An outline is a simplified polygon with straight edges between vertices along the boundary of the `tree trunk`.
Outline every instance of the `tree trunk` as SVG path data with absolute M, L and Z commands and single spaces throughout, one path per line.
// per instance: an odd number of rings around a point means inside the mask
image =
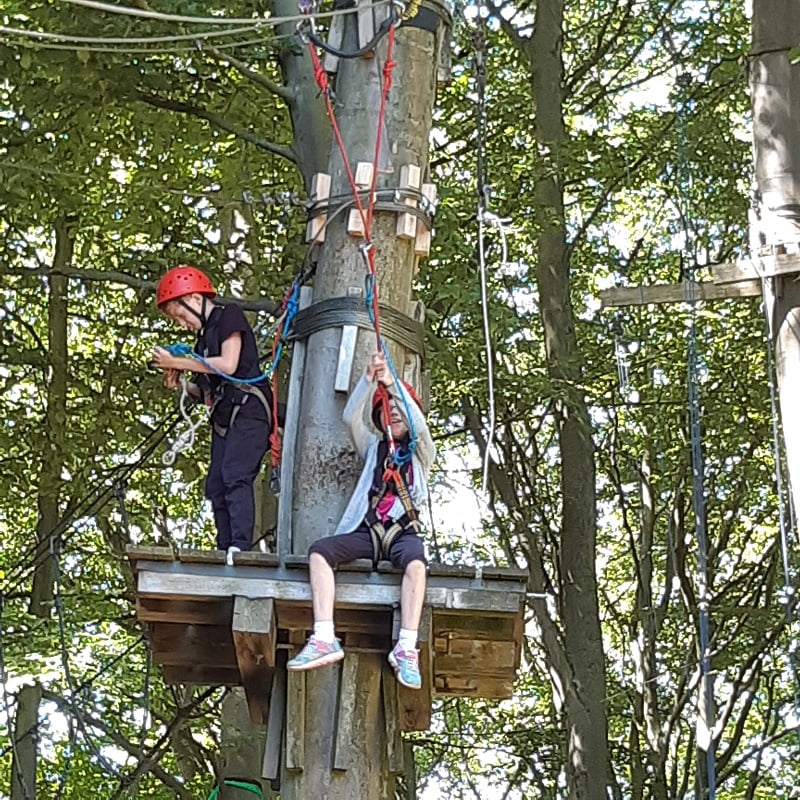
M 46 381 L 46 409 L 43 423 L 42 456 L 37 503 L 38 507 L 36 565 L 29 607 L 30 613 L 40 617 L 48 616 L 53 602 L 55 573 L 53 558 L 50 554 L 53 535 L 61 536 L 61 531 L 56 531 L 60 515 L 59 501 L 64 465 L 63 442 L 67 424 L 68 338 L 68 278 L 59 272 L 71 264 L 74 240 L 70 222 L 62 218 L 55 222 L 55 254 L 49 277 L 47 374 Z
M 541 304 L 549 374 L 557 394 L 557 421 L 561 463 L 562 515 L 561 538 L 561 610 L 563 621 L 565 655 L 570 665 L 575 691 L 566 694 L 569 797 L 579 800 L 605 799 L 608 780 L 608 755 L 605 698 L 605 666 L 599 618 L 595 565 L 596 514 L 595 501 L 595 468 L 591 424 L 581 386 L 580 354 L 577 345 L 570 294 L 570 259 L 566 239 L 561 158 L 561 150 L 566 138 L 562 102 L 563 65 L 561 56 L 564 10 L 563 0 L 541 0 L 537 5 L 531 49 L 532 87 L 535 112 L 535 130 L 541 166 L 534 194 L 536 225 L 539 232 L 537 280 Z
M 265 733 L 263 726 L 254 724 L 250 719 L 246 698 L 243 689 L 237 688 L 231 690 L 222 703 L 221 716 L 222 739 L 220 773 L 221 782 L 219 800 L 253 800 L 254 795 L 246 789 L 224 784 L 225 779 L 244 779 L 261 785 L 260 777 Z M 263 797 L 267 799 L 274 796 L 268 787 L 262 786 Z
M 12 754 L 11 800 L 36 800 L 36 772 L 39 704 L 42 696 L 41 686 L 37 684 L 23 686 L 20 690 L 17 699 L 17 710 L 13 734 L 15 742 Z
M 287 716 L 286 726 L 297 746 L 289 766 L 284 747 L 281 786 L 282 800 L 378 798 L 392 797 L 395 777 L 388 764 L 387 736 L 381 691 L 381 670 L 386 668 L 384 653 L 351 653 L 340 666 L 291 676 L 288 694 L 297 698 L 305 713 Z M 308 338 L 301 398 L 291 398 L 299 407 L 299 431 L 296 445 L 293 497 L 283 499 L 292 502 L 292 541 L 281 545 L 287 551 L 303 555 L 315 539 L 332 534 L 362 467 L 341 418 L 347 392 L 334 392 L 342 327 L 328 328 L 313 334 Z M 426 172 L 438 57 L 436 33 L 414 26 L 404 26 L 396 30 L 394 81 L 382 132 L 377 189 L 398 187 L 401 166 L 414 163 Z M 385 36 L 372 57 L 340 60 L 335 81 L 336 112 L 351 170 L 360 162 L 373 162 L 387 44 Z M 338 214 L 334 200 L 314 279 L 313 303 L 363 292 L 367 268 L 357 246 L 363 241 L 347 234 L 348 211 Z M 395 237 L 396 213 L 376 212 L 372 228 L 380 302 L 408 315 L 414 264 L 413 242 Z M 336 733 L 340 673 L 348 669 L 357 687 L 349 729 Z M 329 136 L 329 157 L 326 170 L 332 177 L 331 196 L 351 199 L 353 195 L 336 142 Z M 354 384 L 377 343 L 374 331 L 360 330 L 349 385 Z M 408 375 L 418 361 L 395 342 L 386 343 L 399 376 Z M 343 18 L 343 51 L 358 49 L 358 22 L 355 14 Z M 301 120 L 302 105 L 292 109 L 295 132 L 307 135 Z M 301 161 L 306 186 L 310 186 L 311 159 Z M 376 16 L 387 13 L 386 7 L 375 9 Z

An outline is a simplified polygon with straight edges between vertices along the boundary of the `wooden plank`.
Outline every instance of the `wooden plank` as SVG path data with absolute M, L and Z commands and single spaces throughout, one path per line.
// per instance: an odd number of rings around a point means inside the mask
M 507 581 L 527 583 L 529 576 L 528 570 L 515 567 L 504 567 L 484 566 L 482 572 L 483 579 L 503 580 Z
M 292 503 L 290 499 L 293 495 L 295 449 L 299 422 L 299 413 L 306 356 L 306 339 L 301 339 L 294 342 L 292 351 L 291 366 L 287 388 L 288 395 L 293 401 L 287 404 L 282 444 L 281 487 L 281 497 L 283 501 L 278 504 L 277 532 L 276 532 L 278 556 L 283 556 L 291 552 L 293 535 L 292 528 Z M 299 309 L 305 309 L 311 304 L 313 293 L 310 287 L 304 286 L 300 288 Z
M 722 284 L 756 280 L 760 281 L 761 277 L 770 277 L 800 273 L 800 253 L 793 253 L 757 257 L 753 259 L 743 259 L 711 266 L 713 283 Z
M 270 597 L 283 600 L 310 602 L 310 587 L 307 581 L 294 581 L 232 576 L 229 569 L 222 568 L 218 577 L 201 574 L 147 570 L 140 568 L 138 575 L 138 593 L 158 597 L 178 597 L 191 599 L 205 597 L 228 597 L 236 594 L 253 598 Z M 458 588 L 451 586 L 434 586 L 429 580 L 424 605 L 467 612 L 479 611 L 512 614 L 519 612 L 519 594 L 508 590 L 503 591 L 487 588 Z M 336 602 L 340 607 L 355 606 L 393 606 L 399 603 L 400 588 L 399 583 L 392 585 L 368 583 L 349 584 L 339 579 L 336 589 Z
M 242 685 L 238 667 L 205 667 L 183 664 L 178 666 L 172 665 L 162 665 L 162 672 L 164 683 L 171 685 L 232 686 Z
M 337 633 L 389 634 L 391 630 L 391 612 L 385 608 L 376 609 L 362 608 L 334 608 L 334 620 Z M 313 613 L 310 606 L 306 606 L 277 602 L 276 610 L 279 629 L 292 630 L 311 631 L 313 627 Z
M 140 546 L 126 545 L 126 553 L 135 570 L 137 561 L 174 561 L 174 554 L 172 548 L 168 547 L 154 546 Z
M 253 551 L 235 553 L 235 564 L 241 566 L 249 566 L 269 568 L 279 567 L 280 561 L 278 554 L 274 553 L 265 553 L 255 550 Z
M 518 622 L 518 616 L 477 615 L 477 613 L 468 615 L 458 614 L 452 614 L 442 611 L 434 611 L 433 618 L 433 633 L 436 651 L 446 652 L 446 641 L 451 638 L 491 640 L 496 641 L 515 641 Z
M 335 736 L 333 769 L 343 771 L 349 768 L 351 761 L 351 750 L 354 743 L 353 729 L 357 689 L 357 674 L 359 662 L 359 656 L 354 653 L 346 653 L 342 665 L 339 695 L 338 713 Z
M 513 684 L 511 680 L 498 680 L 489 678 L 463 677 L 449 676 L 445 679 L 437 676 L 435 689 L 438 696 L 468 697 L 473 698 L 494 699 L 499 700 L 511 698 L 513 694 Z
M 232 627 L 233 640 L 239 669 L 246 695 L 251 719 L 255 724 L 267 724 L 269 709 L 269 696 L 272 686 L 275 661 L 277 630 L 275 616 L 274 601 L 270 598 L 253 599 L 237 596 L 235 600 Z
M 372 0 L 356 0 L 358 23 L 358 36 L 359 48 L 362 48 L 371 42 L 375 34 L 375 23 L 373 15 L 373 5 Z M 374 51 L 370 51 L 363 57 L 370 58 L 374 56 Z
M 286 696 L 287 688 L 286 651 L 278 653 L 278 660 L 273 675 L 273 682 L 271 691 L 269 713 L 267 724 L 267 734 L 262 769 L 262 777 L 271 781 L 277 781 L 280 776 L 280 756 L 284 722 L 286 710 Z
M 305 681 L 306 673 L 302 671 L 287 672 L 286 711 L 285 760 L 285 768 L 290 771 L 302 770 L 304 766 L 305 710 Z
M 658 284 L 649 286 L 617 287 L 599 291 L 602 308 L 680 303 L 687 302 L 687 292 L 685 284 Z M 761 296 L 761 281 L 751 280 L 739 283 L 722 285 L 710 282 L 700 282 L 695 284 L 694 297 L 696 301 L 710 301 Z
M 179 560 L 183 563 L 216 564 L 227 564 L 226 557 L 226 552 L 221 550 L 207 550 L 185 549 L 179 549 L 177 553 Z
M 404 770 L 404 753 L 398 703 L 397 683 L 391 666 L 386 661 L 381 671 L 381 689 L 386 727 L 387 765 L 390 773 L 401 774 Z
M 455 565 L 436 563 L 431 563 L 428 567 L 428 576 L 443 576 L 467 578 L 474 578 L 476 574 L 475 566 L 466 565 Z
M 231 601 L 209 599 L 191 600 L 176 598 L 154 598 L 143 596 L 136 596 L 136 613 L 139 620 L 145 622 L 166 622 L 220 626 L 230 626 L 233 610 L 233 605 Z
M 282 557 L 283 564 L 287 569 L 308 570 L 308 555 L 297 555 L 288 553 Z
M 151 644 L 155 663 L 174 666 L 222 667 L 230 668 L 238 667 L 230 628 L 226 626 L 190 625 L 162 622 L 152 624 Z
M 424 608 L 418 632 L 419 664 L 422 681 L 422 688 L 417 690 L 406 688 L 397 682 L 398 709 L 401 731 L 424 731 L 430 727 L 432 712 L 432 697 L 434 686 L 432 663 L 431 640 L 431 608 Z
M 338 566 L 336 571 L 343 572 L 363 572 L 367 573 L 372 572 L 373 565 L 371 559 L 357 559 L 355 560 Z

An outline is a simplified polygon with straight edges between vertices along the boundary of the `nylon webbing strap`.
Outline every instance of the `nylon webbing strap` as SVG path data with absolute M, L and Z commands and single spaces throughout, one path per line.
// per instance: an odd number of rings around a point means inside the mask
M 263 792 L 259 785 L 254 782 L 244 780 L 224 779 L 223 786 L 241 789 L 256 795 L 263 800 Z M 207 800 L 217 800 L 220 793 L 220 786 L 215 786 Z
M 354 325 L 371 331 L 375 328 L 362 299 L 353 297 L 329 298 L 297 312 L 289 339 L 302 339 L 327 328 Z M 380 305 L 381 320 L 383 332 L 394 341 L 424 358 L 424 328 L 422 324 L 388 306 Z

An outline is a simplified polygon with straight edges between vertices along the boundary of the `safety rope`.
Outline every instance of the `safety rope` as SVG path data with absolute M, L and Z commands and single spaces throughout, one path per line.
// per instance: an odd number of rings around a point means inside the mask
M 162 458 L 163 465 L 168 467 L 174 465 L 177 456 L 181 453 L 189 450 L 193 447 L 198 429 L 207 421 L 210 415 L 210 407 L 204 405 L 205 414 L 193 422 L 188 405 L 192 400 L 185 375 L 180 376 L 181 393 L 179 404 L 179 410 L 182 420 L 186 423 L 186 427 L 181 431 L 179 430 L 168 450 L 163 453 Z
M 382 135 L 385 121 L 386 105 L 393 81 L 393 73 L 396 63 L 392 58 L 395 40 L 395 32 L 401 16 L 395 17 L 394 3 L 390 15 L 391 22 L 386 32 L 387 43 L 386 60 L 382 69 L 383 80 L 377 124 L 371 183 L 366 210 L 363 204 L 333 107 L 332 96 L 328 75 L 323 66 L 312 37 L 314 31 L 313 8 L 312 3 L 302 3 L 300 9 L 309 15 L 305 26 L 298 26 L 301 37 L 307 46 L 312 63 L 314 76 L 325 103 L 326 110 L 343 163 L 356 208 L 361 218 L 365 239 L 358 248 L 367 269 L 365 280 L 365 301 L 375 332 L 377 348 L 385 355 L 392 374 L 397 381 L 397 376 L 381 335 L 380 316 L 375 258 L 376 252 L 372 237 L 372 231 Z M 416 444 L 415 432 L 411 436 L 411 442 L 407 454 L 398 454 L 398 449 L 391 432 L 389 393 L 383 385 L 379 385 L 375 391 L 380 403 L 393 467 L 388 468 L 388 473 L 412 457 Z M 400 392 L 407 411 L 408 407 L 404 392 Z

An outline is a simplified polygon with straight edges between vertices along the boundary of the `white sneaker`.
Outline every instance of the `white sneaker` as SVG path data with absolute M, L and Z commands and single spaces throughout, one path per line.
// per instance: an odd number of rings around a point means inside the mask
M 234 546 L 230 546 L 227 550 L 227 554 L 226 559 L 227 565 L 233 566 L 234 553 L 241 552 L 241 548 Z

